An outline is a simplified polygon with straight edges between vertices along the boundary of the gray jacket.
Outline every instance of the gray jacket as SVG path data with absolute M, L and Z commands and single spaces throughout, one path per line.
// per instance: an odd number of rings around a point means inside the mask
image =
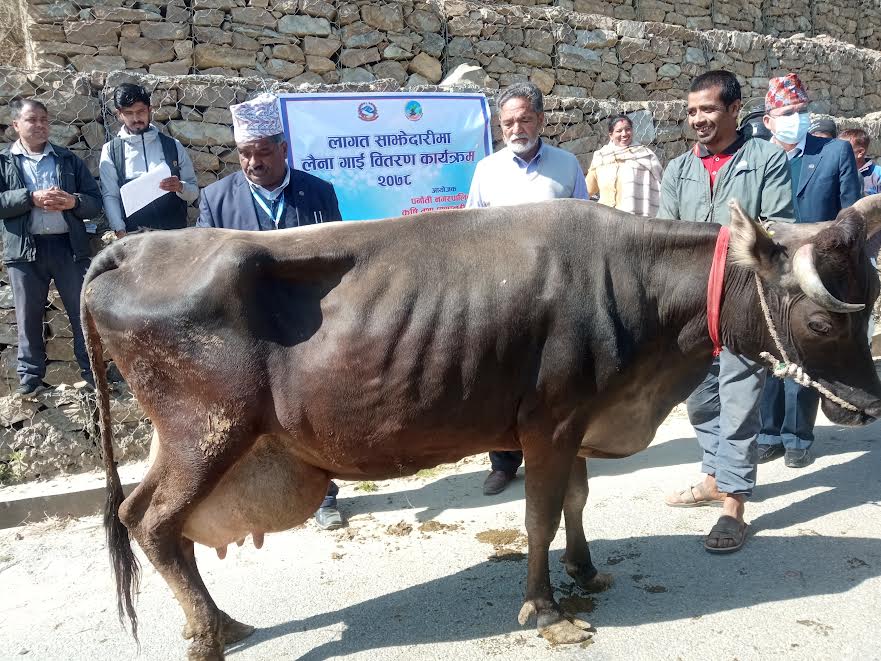
M 794 220 L 790 171 L 785 152 L 779 147 L 763 140 L 754 138 L 733 144 L 736 151 L 730 161 L 718 172 L 713 189 L 711 189 L 709 175 L 699 157 L 702 147 L 698 145 L 669 163 L 663 177 L 658 218 L 704 222 L 714 222 L 727 226 L 730 221 L 727 203 L 732 198 L 737 199 L 746 213 L 752 217 L 773 218 L 790 222 Z

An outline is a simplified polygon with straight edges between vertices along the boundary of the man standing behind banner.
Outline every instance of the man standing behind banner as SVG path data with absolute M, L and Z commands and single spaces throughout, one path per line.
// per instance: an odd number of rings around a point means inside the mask
M 116 88 L 113 96 L 118 118 L 124 124 L 117 136 L 103 146 L 100 161 L 100 181 L 105 211 L 111 228 L 119 238 L 132 231 L 142 228 L 159 229 L 179 229 L 187 226 L 187 205 L 198 198 L 199 192 L 195 172 L 188 152 L 179 141 L 163 134 L 151 123 L 152 112 L 149 93 L 141 86 L 124 82 Z M 120 186 L 136 179 L 163 162 L 168 165 L 171 175 L 159 182 L 159 189 L 167 192 L 130 216 L 125 213 L 120 194 Z
M 200 216 L 196 226 L 258 231 L 290 228 L 324 222 L 341 220 L 336 194 L 332 185 L 316 177 L 288 167 L 287 162 L 288 147 L 284 136 L 278 100 L 273 94 L 263 94 L 250 101 L 231 106 L 234 134 L 242 170 L 206 187 L 201 197 Z M 331 480 L 323 503 L 315 515 L 317 524 L 324 529 L 336 529 L 345 524 L 337 507 L 338 486 Z
M 533 83 L 519 83 L 506 88 L 496 100 L 505 148 L 485 158 L 478 163 L 472 181 L 466 207 L 508 206 L 560 198 L 589 199 L 582 169 L 574 155 L 564 150 L 545 144 L 540 137 L 545 124 L 542 93 Z M 491 470 L 484 483 L 484 495 L 493 495 L 502 492 L 515 476 L 523 458 L 521 451 L 490 452 Z
M 283 131 L 277 97 L 271 94 L 262 94 L 251 101 L 232 106 L 235 139 L 242 171 L 221 179 L 205 188 L 202 195 L 197 226 L 258 231 L 288 228 L 341 220 L 336 193 L 332 185 L 319 178 L 288 166 L 288 146 Z

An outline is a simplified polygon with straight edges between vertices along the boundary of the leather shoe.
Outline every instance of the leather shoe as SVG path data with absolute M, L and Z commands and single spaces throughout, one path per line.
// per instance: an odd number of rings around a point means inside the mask
M 790 468 L 803 468 L 809 465 L 813 462 L 814 458 L 809 449 L 787 449 L 785 452 L 785 465 Z
M 758 450 L 757 463 L 766 463 L 784 455 L 784 446 L 781 444 L 773 445 L 759 444 L 757 447 Z
M 483 487 L 483 491 L 484 495 L 495 495 L 502 492 L 514 478 L 517 473 L 509 473 L 505 471 L 498 470 L 494 470 L 486 477 Z
M 333 530 L 343 527 L 344 523 L 341 513 L 334 507 L 320 507 L 315 514 L 315 519 L 318 527 L 324 530 Z

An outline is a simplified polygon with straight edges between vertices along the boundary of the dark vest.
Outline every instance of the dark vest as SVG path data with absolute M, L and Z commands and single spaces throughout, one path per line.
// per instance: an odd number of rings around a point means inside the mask
M 180 229 L 187 226 L 187 203 L 175 193 L 167 193 L 131 215 L 125 217 L 126 231 L 131 232 L 143 227 L 154 229 Z M 120 186 L 131 181 L 125 175 L 124 141 L 118 137 L 111 141 L 109 150 L 111 159 L 117 171 L 117 180 Z M 172 176 L 180 177 L 180 169 L 175 140 L 158 132 L 164 159 L 169 168 Z

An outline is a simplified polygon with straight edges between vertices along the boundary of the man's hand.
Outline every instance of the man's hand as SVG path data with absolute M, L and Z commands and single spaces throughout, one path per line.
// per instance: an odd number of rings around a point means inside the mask
M 116 238 L 119 239 L 123 238 L 128 233 L 124 230 L 116 230 L 115 233 Z
M 48 211 L 64 211 L 69 210 L 75 207 L 77 203 L 76 196 L 56 188 L 37 190 L 30 195 L 35 207 Z
M 173 176 L 161 180 L 159 184 L 160 189 L 164 191 L 178 193 L 183 191 L 183 184 L 177 176 Z

